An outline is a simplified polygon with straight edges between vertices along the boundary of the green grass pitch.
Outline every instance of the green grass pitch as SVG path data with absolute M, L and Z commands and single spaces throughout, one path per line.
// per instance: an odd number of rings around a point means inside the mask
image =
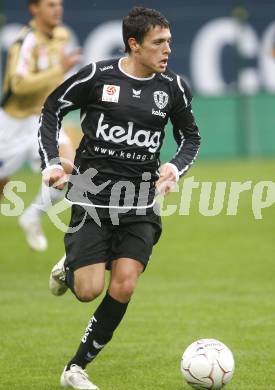
M 263 210 L 263 219 L 255 220 L 251 205 L 252 190 L 241 193 L 237 216 L 226 216 L 227 191 L 224 208 L 220 214 L 214 217 L 203 216 L 199 211 L 199 189 L 195 189 L 189 216 L 175 216 L 163 218 L 164 230 L 161 240 L 155 248 L 150 264 L 142 276 L 125 318 L 111 342 L 88 369 L 92 379 L 103 390 L 188 390 L 181 377 L 179 365 L 182 352 L 192 342 L 199 338 L 207 337 L 220 339 L 232 349 L 236 363 L 236 372 L 227 390 L 275 390 L 275 339 L 274 335 L 275 315 L 275 242 L 274 230 L 275 210 L 274 205 Z M 1 238 L 0 251 L 1 263 L 0 286 L 0 389 L 11 390 L 59 390 L 59 378 L 64 365 L 75 351 L 88 321 L 99 301 L 88 304 L 79 303 L 69 291 L 65 296 L 57 298 L 50 295 L 47 288 L 49 272 L 52 266 L 63 254 L 63 234 L 54 227 L 46 216 L 43 223 L 49 240 L 49 249 L 41 254 L 32 252 L 27 246 L 22 233 L 17 225 L 17 218 L 0 215 Z M 198 162 L 188 174 L 198 181 L 252 181 L 253 185 L 262 180 L 274 180 L 274 159 L 230 162 Z M 13 178 L 27 183 L 27 194 L 20 194 L 27 204 L 38 189 L 39 177 L 25 171 Z M 172 194 L 168 199 L 169 203 L 179 200 L 179 194 Z

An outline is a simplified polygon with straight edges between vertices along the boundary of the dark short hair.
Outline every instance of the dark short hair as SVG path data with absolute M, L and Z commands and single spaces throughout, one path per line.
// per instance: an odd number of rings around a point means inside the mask
M 123 20 L 122 32 L 123 34 L 123 39 L 125 47 L 125 52 L 131 53 L 131 50 L 127 40 L 130 38 L 135 38 L 137 42 L 141 44 L 146 34 L 150 29 L 151 27 L 160 26 L 164 28 L 170 28 L 170 25 L 168 21 L 161 13 L 156 10 L 143 7 L 134 7 Z
M 39 4 L 41 0 L 28 0 L 28 6 L 33 5 L 38 5 Z

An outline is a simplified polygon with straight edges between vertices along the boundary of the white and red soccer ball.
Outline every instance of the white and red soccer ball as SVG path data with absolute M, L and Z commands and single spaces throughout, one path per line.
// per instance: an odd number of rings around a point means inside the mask
M 183 354 L 180 367 L 182 375 L 189 385 L 196 389 L 220 389 L 230 381 L 233 375 L 235 365 L 233 355 L 229 348 L 226 345 L 219 341 L 214 339 L 201 339 L 196 341 L 186 348 Z

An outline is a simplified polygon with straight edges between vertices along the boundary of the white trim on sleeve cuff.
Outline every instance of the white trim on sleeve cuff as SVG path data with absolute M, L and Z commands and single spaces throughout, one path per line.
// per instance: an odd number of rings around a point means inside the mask
M 48 172 L 53 169 L 59 169 L 64 171 L 63 167 L 61 166 L 63 165 L 58 164 L 55 164 L 51 165 L 45 168 L 42 172 L 42 174 L 44 174 Z
M 171 167 L 174 171 L 176 176 L 176 182 L 180 181 L 179 180 L 179 172 L 177 166 L 171 163 L 167 163 L 164 165 L 167 165 Z

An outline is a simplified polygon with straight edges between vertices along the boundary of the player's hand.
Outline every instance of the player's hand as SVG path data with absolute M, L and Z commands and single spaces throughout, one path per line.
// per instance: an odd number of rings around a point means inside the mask
M 175 171 L 170 165 L 166 164 L 165 164 L 160 167 L 160 176 L 157 182 L 156 181 L 156 186 L 157 192 L 163 195 L 165 195 L 171 192 L 177 181 L 177 176 Z
M 55 168 L 53 167 L 52 169 L 48 169 L 44 172 L 42 173 L 43 177 L 43 182 L 48 186 L 53 187 L 60 190 L 63 190 L 68 180 L 68 178 L 65 172 L 62 167 L 60 168 Z
M 69 53 L 65 51 L 61 54 L 61 64 L 63 68 L 65 73 L 67 72 L 77 64 L 80 62 L 81 58 L 81 50 L 80 48 L 76 48 L 69 52 Z

